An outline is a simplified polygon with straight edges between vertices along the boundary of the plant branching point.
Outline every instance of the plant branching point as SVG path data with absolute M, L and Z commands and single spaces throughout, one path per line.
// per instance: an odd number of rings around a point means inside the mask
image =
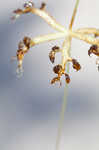
M 79 0 L 76 1 L 75 9 L 74 9 L 70 24 L 68 29 L 67 29 L 56 21 L 46 10 L 46 4 L 44 3 L 42 3 L 40 8 L 36 8 L 33 2 L 31 1 L 29 1 L 24 4 L 22 9 L 17 8 L 19 9 L 13 11 L 13 13 L 16 15 L 12 17 L 12 19 L 16 19 L 22 15 L 29 13 L 35 14 L 36 15 L 40 17 L 49 25 L 58 32 L 54 33 L 50 33 L 45 35 L 39 36 L 32 38 L 28 37 L 24 37 L 22 41 L 19 42 L 18 49 L 15 57 L 12 58 L 17 58 L 18 64 L 17 71 L 19 74 L 23 72 L 23 66 L 22 68 L 23 60 L 25 55 L 30 49 L 32 47 L 36 45 L 41 43 L 59 39 L 64 38 L 64 41 L 61 47 L 55 45 L 51 50 L 49 54 L 49 58 L 52 64 L 56 61 L 55 60 L 56 53 L 60 53 L 61 55 L 61 63 L 53 67 L 54 74 L 58 75 L 51 80 L 51 84 L 53 84 L 58 81 L 60 84 L 61 86 L 61 76 L 64 75 L 66 82 L 66 83 L 70 83 L 70 77 L 68 73 L 66 71 L 67 64 L 71 62 L 72 64 L 73 70 L 74 68 L 77 72 L 78 71 L 82 68 L 81 67 L 79 63 L 75 58 L 71 58 L 70 56 L 70 52 L 71 42 L 72 38 L 77 38 L 75 39 L 81 40 L 91 45 L 90 49 L 88 51 L 88 55 L 95 54 L 98 58 L 99 56 L 99 39 L 97 38 L 99 35 L 99 30 L 95 28 L 81 28 L 74 30 L 72 30 L 72 28 L 74 21 L 76 13 Z M 97 63 L 99 69 L 99 59 L 97 59 L 96 62 Z

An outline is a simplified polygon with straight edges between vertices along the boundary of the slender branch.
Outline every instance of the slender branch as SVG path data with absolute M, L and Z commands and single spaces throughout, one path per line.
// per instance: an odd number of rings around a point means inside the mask
M 61 32 L 65 32 L 66 31 L 64 27 L 58 23 L 55 19 L 44 10 L 41 10 L 37 8 L 32 8 L 31 11 L 31 13 L 35 14 L 39 16 L 43 19 L 52 27 L 56 30 L 60 31 Z
M 72 26 L 74 22 L 77 10 L 79 4 L 79 0 L 77 0 L 75 6 L 71 20 L 69 27 L 69 29 L 72 29 Z
M 99 39 L 96 38 L 86 34 L 75 32 L 70 31 L 71 33 L 70 34 L 71 36 L 80 40 L 82 40 L 88 43 L 93 45 L 94 44 L 99 46 Z
M 87 43 L 94 45 L 94 44 L 99 45 L 99 39 L 96 38 L 89 35 L 87 34 L 90 33 L 88 34 L 92 34 L 93 33 L 98 35 L 97 29 L 96 31 L 94 28 L 92 33 L 91 30 L 92 29 L 79 29 L 79 32 L 77 29 L 75 33 L 75 31 L 68 30 L 67 29 L 65 33 L 60 32 L 47 34 L 45 35 L 38 36 L 34 38 L 32 38 L 31 47 L 34 46 L 34 42 L 35 44 L 39 44 L 41 43 L 50 41 L 59 39 L 60 38 L 65 38 L 66 36 L 66 41 L 64 41 L 63 47 L 62 49 L 66 48 L 65 49 L 64 51 L 63 49 L 63 56 L 65 53 L 65 56 L 63 58 L 65 59 L 67 54 L 66 50 L 67 48 L 65 47 L 68 47 L 67 44 L 68 46 L 67 41 L 67 36 L 69 36 L 69 40 L 68 38 L 69 41 L 71 36 L 71 38 L 74 38 L 85 41 Z M 85 31 L 83 34 L 82 30 L 83 30 Z M 87 32 L 86 34 L 85 32 Z
M 77 29 L 76 32 L 86 34 L 97 34 L 95 35 L 99 36 L 99 29 L 93 28 L 79 28 L 81 29 Z
M 38 36 L 34 38 L 30 39 L 32 40 L 31 43 L 31 48 L 33 45 L 34 47 L 34 42 L 36 46 L 36 44 L 40 44 L 41 43 L 50 41 L 55 40 L 61 38 L 63 38 L 67 35 L 64 33 L 58 32 L 56 33 L 52 33 L 44 35 Z

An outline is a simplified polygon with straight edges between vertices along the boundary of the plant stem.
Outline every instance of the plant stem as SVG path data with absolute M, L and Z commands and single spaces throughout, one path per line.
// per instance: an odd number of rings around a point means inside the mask
M 59 150 L 60 143 L 62 130 L 63 125 L 64 121 L 64 116 L 67 104 L 68 89 L 68 86 L 67 83 L 64 89 L 64 95 L 63 99 L 62 108 L 61 110 L 59 123 L 58 132 L 56 142 L 56 150 Z M 69 34 L 65 39 L 63 43 L 63 50 L 65 54 L 65 57 L 70 57 L 71 53 L 70 55 L 71 46 L 71 42 L 72 38 Z M 72 28 L 76 14 L 79 3 L 79 0 L 76 0 L 76 2 L 73 13 L 70 23 L 69 28 L 69 30 L 72 30 Z M 69 64 L 68 62 L 66 69 L 67 73 L 69 73 Z M 63 62 L 65 60 L 63 56 Z M 61 63 L 64 64 L 64 63 L 65 62 Z

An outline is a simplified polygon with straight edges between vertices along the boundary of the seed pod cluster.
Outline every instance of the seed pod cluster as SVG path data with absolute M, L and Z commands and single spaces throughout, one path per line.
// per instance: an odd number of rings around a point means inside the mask
M 21 60 L 22 61 L 24 57 L 24 54 L 27 53 L 30 47 L 31 39 L 28 37 L 24 37 L 23 41 L 20 41 L 18 45 L 18 49 L 16 54 L 18 62 L 19 61 Z

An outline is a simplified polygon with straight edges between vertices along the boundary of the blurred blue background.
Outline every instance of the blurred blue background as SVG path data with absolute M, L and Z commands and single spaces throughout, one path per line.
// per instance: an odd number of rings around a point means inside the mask
M 10 60 L 12 56 L 15 56 L 17 48 L 18 42 L 25 36 L 35 37 L 35 36 L 52 32 L 53 30 L 42 20 L 37 16 L 30 14 L 24 15 L 14 22 L 9 19 L 13 15 L 12 12 L 15 9 L 22 6 L 25 0 L 9 0 L 5 1 L 1 1 L 0 10 L 0 150 L 41 150 L 39 149 L 48 150 L 55 150 L 55 146 L 59 119 L 64 92 L 65 82 L 63 81 L 63 86 L 59 89 L 57 85 L 54 86 L 50 85 L 50 80 L 54 77 L 54 73 L 51 72 L 53 67 L 49 60 L 48 55 L 52 46 L 56 45 L 56 44 L 61 46 L 62 40 L 55 41 L 48 43 L 38 45 L 32 48 L 26 56 L 24 60 L 24 75 L 19 79 L 17 78 L 15 73 L 16 69 L 16 62 L 11 62 Z M 65 114 L 65 118 L 60 147 L 60 149 L 75 150 L 99 150 L 99 97 L 98 99 L 99 91 L 99 73 L 95 64 L 95 56 L 89 58 L 87 52 L 90 46 L 84 42 L 73 39 L 72 42 L 71 55 L 79 61 L 82 67 L 81 71 L 77 73 L 73 69 L 70 70 L 71 82 L 68 88 L 68 97 L 67 106 Z M 82 27 L 94 27 L 99 28 L 99 22 L 98 18 L 99 10 L 99 1 L 95 0 L 80 0 L 80 2 L 76 18 L 75 20 L 74 29 Z M 55 0 L 53 1 L 49 0 L 47 2 L 47 10 L 64 26 L 68 27 L 75 3 L 76 0 L 61 0 L 63 1 Z M 37 0 L 33 2 L 39 7 L 42 1 L 41 0 Z

